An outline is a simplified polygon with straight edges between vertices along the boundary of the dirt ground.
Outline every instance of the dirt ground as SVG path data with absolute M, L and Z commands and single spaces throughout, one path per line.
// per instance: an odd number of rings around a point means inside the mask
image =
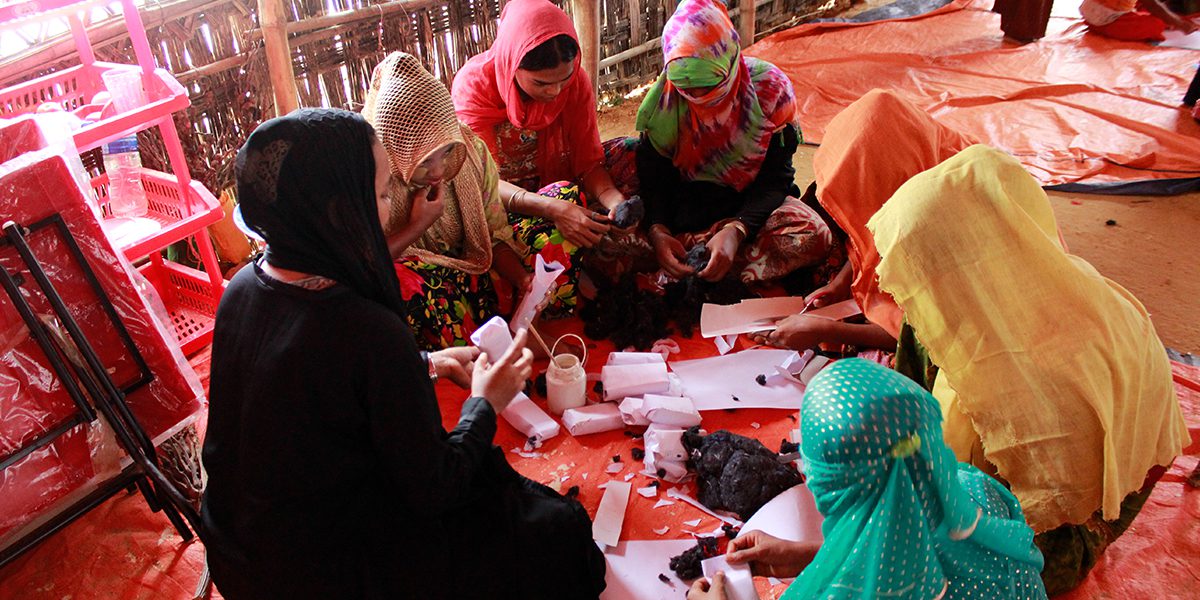
M 1200 197 L 1200 193 L 1166 197 L 1138 196 L 1112 196 L 1048 192 L 1059 223 L 1071 252 L 1092 263 L 1101 273 L 1125 287 L 1140 299 L 1147 308 L 1160 336 L 1168 347 L 1184 352 L 1200 353 Z M 633 134 L 635 117 L 640 97 L 602 111 L 599 118 L 601 139 Z M 812 158 L 816 146 L 802 146 L 795 158 L 796 182 L 802 189 L 813 179 Z M 1111 219 L 1116 225 L 1106 225 Z

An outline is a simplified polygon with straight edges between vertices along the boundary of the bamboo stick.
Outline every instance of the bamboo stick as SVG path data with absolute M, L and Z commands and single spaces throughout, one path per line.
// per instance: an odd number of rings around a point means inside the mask
M 581 52 L 581 66 L 591 79 L 593 86 L 593 93 L 598 92 L 598 79 L 600 68 L 600 0 L 570 0 L 575 27 L 580 42 Z
M 262 27 L 268 67 L 275 105 L 276 116 L 283 116 L 295 110 L 299 105 L 292 60 L 286 28 L 286 20 L 282 0 L 258 0 L 259 19 Z

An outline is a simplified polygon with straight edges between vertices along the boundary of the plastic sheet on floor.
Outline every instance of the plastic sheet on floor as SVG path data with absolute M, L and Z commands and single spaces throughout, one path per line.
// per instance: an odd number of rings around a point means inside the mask
M 1014 155 L 1045 186 L 1065 186 L 1065 190 L 1100 193 L 1169 194 L 1200 190 L 1200 126 L 1180 103 L 1200 59 L 1199 51 L 1117 41 L 1088 33 L 1078 13 L 1079 0 L 1061 0 L 1055 5 L 1045 38 L 1023 45 L 1003 38 L 998 14 L 991 12 L 991 0 L 956 0 L 923 14 L 881 21 L 808 23 L 770 36 L 748 49 L 746 53 L 774 63 L 790 76 L 796 89 L 805 141 L 818 144 L 830 119 L 870 89 L 883 88 L 897 92 L 925 109 L 944 123 Z

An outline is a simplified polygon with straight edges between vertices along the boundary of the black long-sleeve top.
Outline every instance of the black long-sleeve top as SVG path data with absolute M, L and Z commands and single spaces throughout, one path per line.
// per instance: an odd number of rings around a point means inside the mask
M 636 158 L 641 194 L 647 210 L 646 225 L 662 224 L 674 233 L 703 231 L 722 219 L 737 218 L 747 227 L 748 239 L 753 239 L 771 213 L 782 204 L 787 196 L 800 194 L 794 183 L 793 156 L 800 143 L 796 128 L 790 125 L 772 136 L 766 156 L 755 179 L 741 192 L 717 183 L 704 181 L 685 181 L 670 159 L 659 154 L 643 133 Z
M 438 519 L 467 504 L 488 474 L 497 417 L 485 399 L 471 398 L 464 404 L 460 421 L 451 433 L 443 429 L 434 390 L 410 331 L 400 316 L 340 285 L 314 292 L 269 279 L 256 265 L 236 274 L 221 300 L 214 337 L 209 418 L 203 458 L 209 477 L 202 509 L 209 560 L 216 583 L 227 598 L 310 598 L 435 597 L 420 592 L 423 585 L 444 585 L 453 553 Z

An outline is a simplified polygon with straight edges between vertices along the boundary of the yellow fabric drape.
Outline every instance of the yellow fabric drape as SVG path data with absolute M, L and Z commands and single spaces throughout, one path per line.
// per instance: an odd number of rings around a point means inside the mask
M 1036 532 L 1083 521 L 1100 508 L 1105 519 L 1116 519 L 1124 496 L 1140 488 L 1150 467 L 1169 464 L 1188 437 L 1173 389 L 1168 358 L 1143 305 L 1126 290 L 1098 273 L 1089 263 L 1063 250 L 1051 206 L 1038 184 L 1011 156 L 978 144 L 906 182 L 868 223 L 881 257 L 878 271 L 881 288 L 894 297 L 955 397 L 949 411 L 962 411 L 946 420 L 946 439 L 960 456 L 971 453 L 970 441 L 977 435 L 986 458 L 1011 485 Z

